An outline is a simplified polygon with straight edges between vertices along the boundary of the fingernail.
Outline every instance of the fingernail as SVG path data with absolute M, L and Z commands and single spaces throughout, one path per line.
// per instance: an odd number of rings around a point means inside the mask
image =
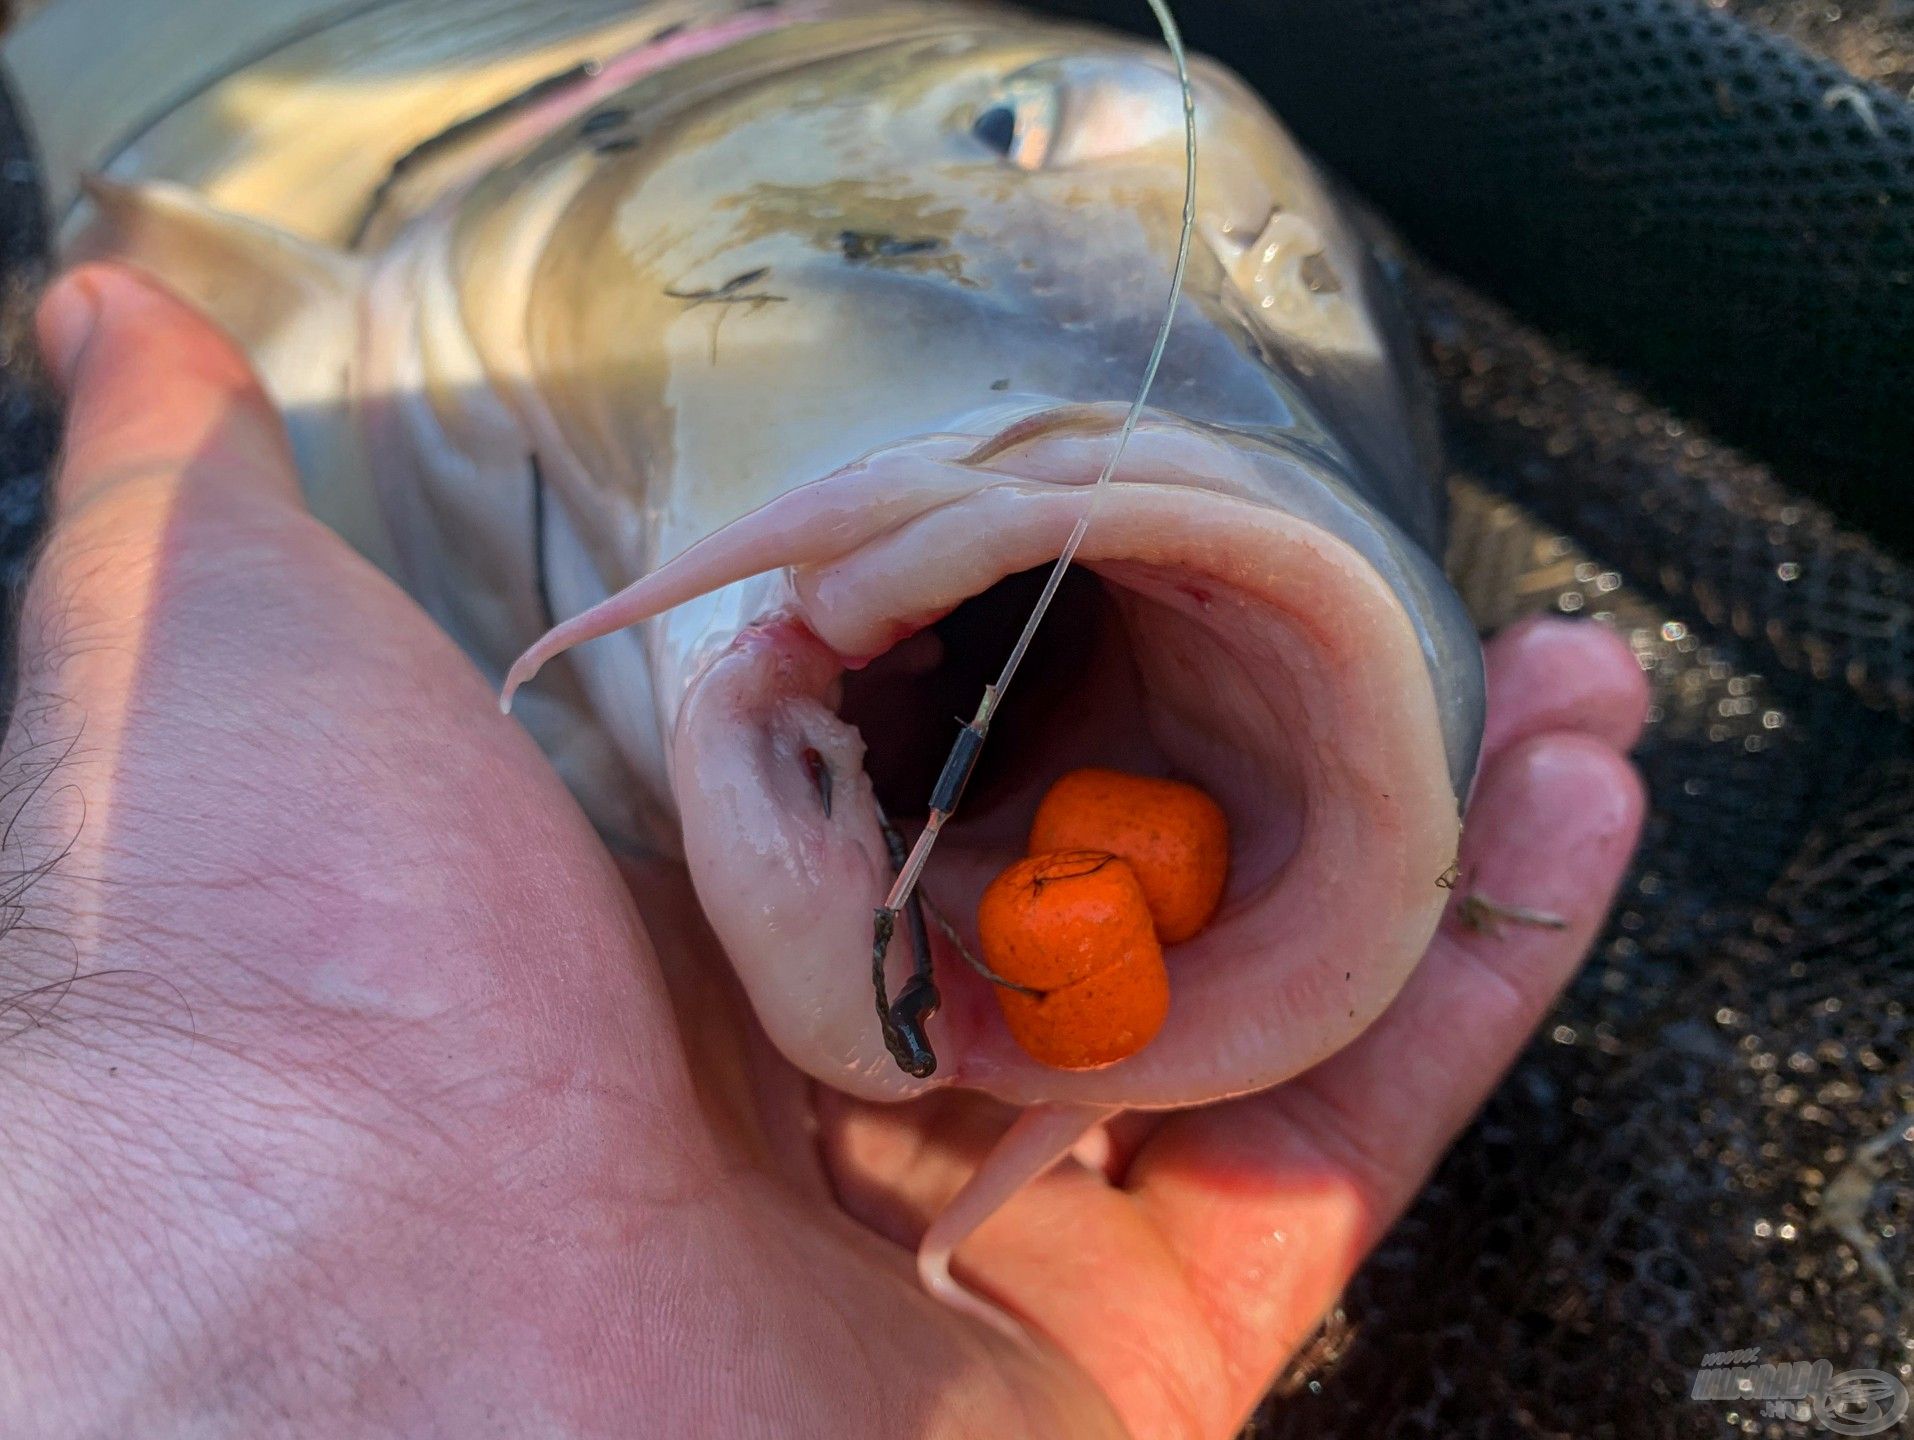
M 83 354 L 96 329 L 101 307 L 99 292 L 88 277 L 78 276 L 64 279 L 55 285 L 42 300 L 37 317 L 37 328 L 45 361 L 56 383 L 64 390 L 70 388 Z

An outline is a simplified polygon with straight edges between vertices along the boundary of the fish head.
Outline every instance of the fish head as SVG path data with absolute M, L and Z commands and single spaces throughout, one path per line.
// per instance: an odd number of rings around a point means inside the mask
M 1196 67 L 1195 244 L 1161 369 L 1119 467 L 1102 487 L 1168 303 L 1187 190 L 1183 93 L 1167 54 L 1094 32 L 973 15 L 865 44 L 823 26 L 799 47 L 770 35 L 686 66 L 578 119 L 490 189 L 461 221 L 466 305 L 516 316 L 488 368 L 518 373 L 552 499 L 538 559 L 558 626 L 514 672 L 513 684 L 563 649 L 599 723 L 670 812 L 705 911 L 772 1039 L 799 1068 L 845 1091 L 892 1099 L 953 1082 L 1013 1100 L 1180 1106 L 1267 1087 L 1337 1050 L 1381 1012 L 1422 954 L 1437 922 L 1479 737 L 1483 685 L 1474 631 L 1433 561 L 1441 516 L 1409 359 L 1365 246 L 1305 158 L 1248 89 L 1213 65 Z M 1231 878 L 1217 919 L 1166 955 L 1174 1000 L 1163 1033 L 1139 1055 L 1095 1072 L 1045 1069 L 1010 1041 L 988 980 L 963 962 L 982 886 L 1023 851 L 1032 812 L 1049 783 L 1083 764 L 1180 777 L 1216 796 L 1232 823 Z M 1050 565 L 1083 516 L 1091 519 L 1074 569 L 996 716 L 983 759 L 923 878 L 942 1009 L 929 1028 L 941 1060 L 934 1075 L 907 1076 L 887 1054 L 871 996 L 872 919 L 896 872 L 881 815 L 910 833 L 922 821 L 944 755 L 1007 655 Z
M 968 24 L 834 54 L 830 25 L 768 35 L 656 79 L 657 101 L 638 95 L 596 109 L 529 163 L 574 174 L 528 293 L 530 364 L 542 377 L 586 376 L 588 384 L 548 386 L 582 461 L 611 484 L 668 456 L 682 523 L 656 532 L 656 561 L 765 501 L 881 446 L 936 432 L 985 434 L 1045 408 L 1134 398 L 1165 309 L 1181 229 L 1187 166 L 1182 90 L 1168 54 L 1103 33 L 1002 17 L 990 28 Z M 1197 229 L 1182 306 L 1150 398 L 1157 412 L 1320 448 L 1425 545 L 1433 540 L 1438 511 L 1402 388 L 1409 373 L 1366 250 L 1305 158 L 1254 94 L 1225 70 L 1197 59 L 1194 80 L 1198 153 Z M 758 53 L 802 43 L 810 47 L 770 68 Z M 536 187 L 515 173 L 501 181 L 519 203 Z

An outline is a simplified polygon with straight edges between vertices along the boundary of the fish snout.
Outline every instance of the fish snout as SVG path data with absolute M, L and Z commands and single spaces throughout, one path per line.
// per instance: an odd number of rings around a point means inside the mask
M 790 565 L 789 605 L 739 637 L 692 683 L 676 727 L 670 768 L 691 871 L 708 914 L 774 1042 L 807 1073 L 850 1093 L 892 1099 L 955 1082 L 1017 1102 L 1189 1105 L 1278 1083 L 1341 1047 L 1384 1009 L 1423 952 L 1440 916 L 1459 831 L 1445 710 L 1411 606 L 1357 544 L 1280 504 L 1280 465 L 1215 436 L 1165 423 L 1141 428 L 1118 481 L 1095 487 L 1109 434 L 1099 415 L 1055 412 L 978 444 L 944 437 L 821 482 L 792 531 L 812 556 Z M 977 904 L 989 880 L 1024 852 L 1037 802 L 1060 775 L 1088 765 L 1192 781 L 1224 805 L 1231 833 L 1228 886 L 1214 924 L 1165 952 L 1173 1001 L 1161 1034 L 1142 1052 L 1103 1069 L 1062 1073 L 1035 1062 L 1010 1039 L 988 978 L 975 970 Z M 993 724 L 979 767 L 921 882 L 941 1009 L 928 1027 L 942 1064 L 929 1077 L 906 1076 L 887 1053 L 871 990 L 872 919 L 895 875 L 887 819 L 908 837 L 921 825 L 944 753 L 1006 656 L 1056 556 L 1093 503 L 1096 515 L 1051 613 Z M 891 508 L 875 515 L 828 490 L 836 482 Z M 893 946 L 893 987 L 907 973 L 907 946 Z

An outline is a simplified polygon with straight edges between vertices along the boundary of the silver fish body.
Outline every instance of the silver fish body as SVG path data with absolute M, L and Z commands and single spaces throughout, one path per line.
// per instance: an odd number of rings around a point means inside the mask
M 1160 379 L 1081 552 L 1085 570 L 992 740 L 1002 772 L 975 793 L 925 883 L 961 929 L 988 874 L 1017 852 L 1036 797 L 1065 768 L 1096 762 L 1195 778 L 1222 800 L 1234 826 L 1231 891 L 1216 925 L 1170 955 L 1177 1001 L 1157 1043 L 1109 1070 L 1066 1074 L 1038 1067 L 1007 1041 L 987 985 L 940 943 L 942 1071 L 908 1078 L 885 1055 L 868 999 L 869 916 L 890 878 L 877 804 L 911 819 L 974 669 L 1000 661 L 1021 575 L 1047 563 L 1088 503 L 1164 307 L 1183 194 L 1182 99 L 1166 55 L 1098 32 L 955 5 L 827 0 L 770 7 L 590 0 L 190 0 L 154 15 L 95 0 L 50 0 L 5 45 L 41 144 L 68 254 L 130 258 L 207 307 L 246 342 L 289 417 L 313 507 L 401 581 L 495 678 L 556 623 L 542 658 L 590 636 L 526 692 L 523 716 L 609 837 L 682 857 L 768 1032 L 795 1064 L 839 1088 L 888 1099 L 955 1082 L 1028 1104 L 1185 1105 L 1271 1085 L 1340 1047 L 1386 1006 L 1433 933 L 1482 729 L 1482 670 L 1473 627 L 1439 572 L 1440 487 L 1403 331 L 1361 239 L 1296 146 L 1241 83 L 1207 63 L 1197 70 L 1200 158 L 1195 256 Z M 110 11 L 125 53 L 95 43 Z

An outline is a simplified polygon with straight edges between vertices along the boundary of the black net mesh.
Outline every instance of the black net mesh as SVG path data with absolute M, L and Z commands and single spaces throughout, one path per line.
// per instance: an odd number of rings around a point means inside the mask
M 1413 286 L 1448 417 L 1456 508 L 1449 565 L 1485 626 L 1540 608 L 1601 617 L 1627 635 L 1654 677 L 1654 723 L 1639 753 L 1655 803 L 1642 855 L 1605 939 L 1516 1070 L 1346 1297 L 1332 1361 L 1298 1368 L 1257 1431 L 1272 1436 L 1718 1436 L 1731 1417 L 1748 1434 L 1799 1435 L 1799 1422 L 1686 1399 L 1703 1354 L 1728 1348 L 1908 1372 L 1914 1329 L 1903 1302 L 1914 1147 L 1897 1136 L 1914 1118 L 1908 1003 L 1914 1000 L 1914 753 L 1907 744 L 1906 570 L 1674 416 L 1548 346 L 1451 281 L 1423 274 Z
M 1837 500 L 1841 511 L 1903 547 L 1914 543 L 1903 462 L 1914 435 L 1914 197 L 1914 114 L 1905 95 L 1695 0 L 1196 0 L 1178 7 L 1193 45 L 1226 58 L 1264 88 L 1303 138 L 1392 217 L 1428 257 L 1500 296 L 1602 360 L 1624 367 L 1731 437 L 1772 456 Z M 1150 29 L 1149 14 L 1132 0 L 1058 0 L 1060 7 Z M 1906 16 L 1880 0 L 1872 34 L 1892 34 Z M 1837 28 L 1821 5 L 1815 34 L 1859 32 L 1860 16 Z M 1905 73 L 1885 63 L 1872 70 L 1887 81 Z
M 1914 746 L 1914 574 L 1890 553 L 1914 537 L 1898 485 L 1914 449 L 1914 135 L 1904 98 L 1914 74 L 1914 9 L 1900 0 L 1732 0 L 1821 55 L 1680 0 L 1174 0 L 1194 41 L 1259 80 L 1305 137 L 1386 210 L 1422 254 L 1477 288 L 1415 265 L 1404 280 L 1443 396 L 1455 503 L 1449 567 L 1485 628 L 1539 608 L 1598 617 L 1626 634 L 1654 678 L 1654 720 L 1639 752 L 1654 802 L 1645 848 L 1606 937 L 1534 1045 L 1348 1294 L 1343 1311 L 1255 1427 L 1266 1436 L 1650 1436 L 1803 1433 L 1798 1421 L 1685 1398 L 1704 1353 L 1739 1348 L 1909 1372 L 1914 1333 L 1903 1299 L 1914 1213 L 1914 1145 L 1899 1137 L 1914 1115 Z M 0 329 L 0 578 L 17 578 L 35 533 L 51 424 L 18 339 L 41 244 L 20 137 L 0 112 L 0 226 L 10 321 Z M 1142 6 L 1068 0 L 1078 12 L 1145 26 Z M 1773 463 L 1765 469 L 1709 439 L 1702 421 Z M 1509 318 L 1485 290 L 1607 370 Z M 1872 532 L 1844 529 L 1810 494 Z

